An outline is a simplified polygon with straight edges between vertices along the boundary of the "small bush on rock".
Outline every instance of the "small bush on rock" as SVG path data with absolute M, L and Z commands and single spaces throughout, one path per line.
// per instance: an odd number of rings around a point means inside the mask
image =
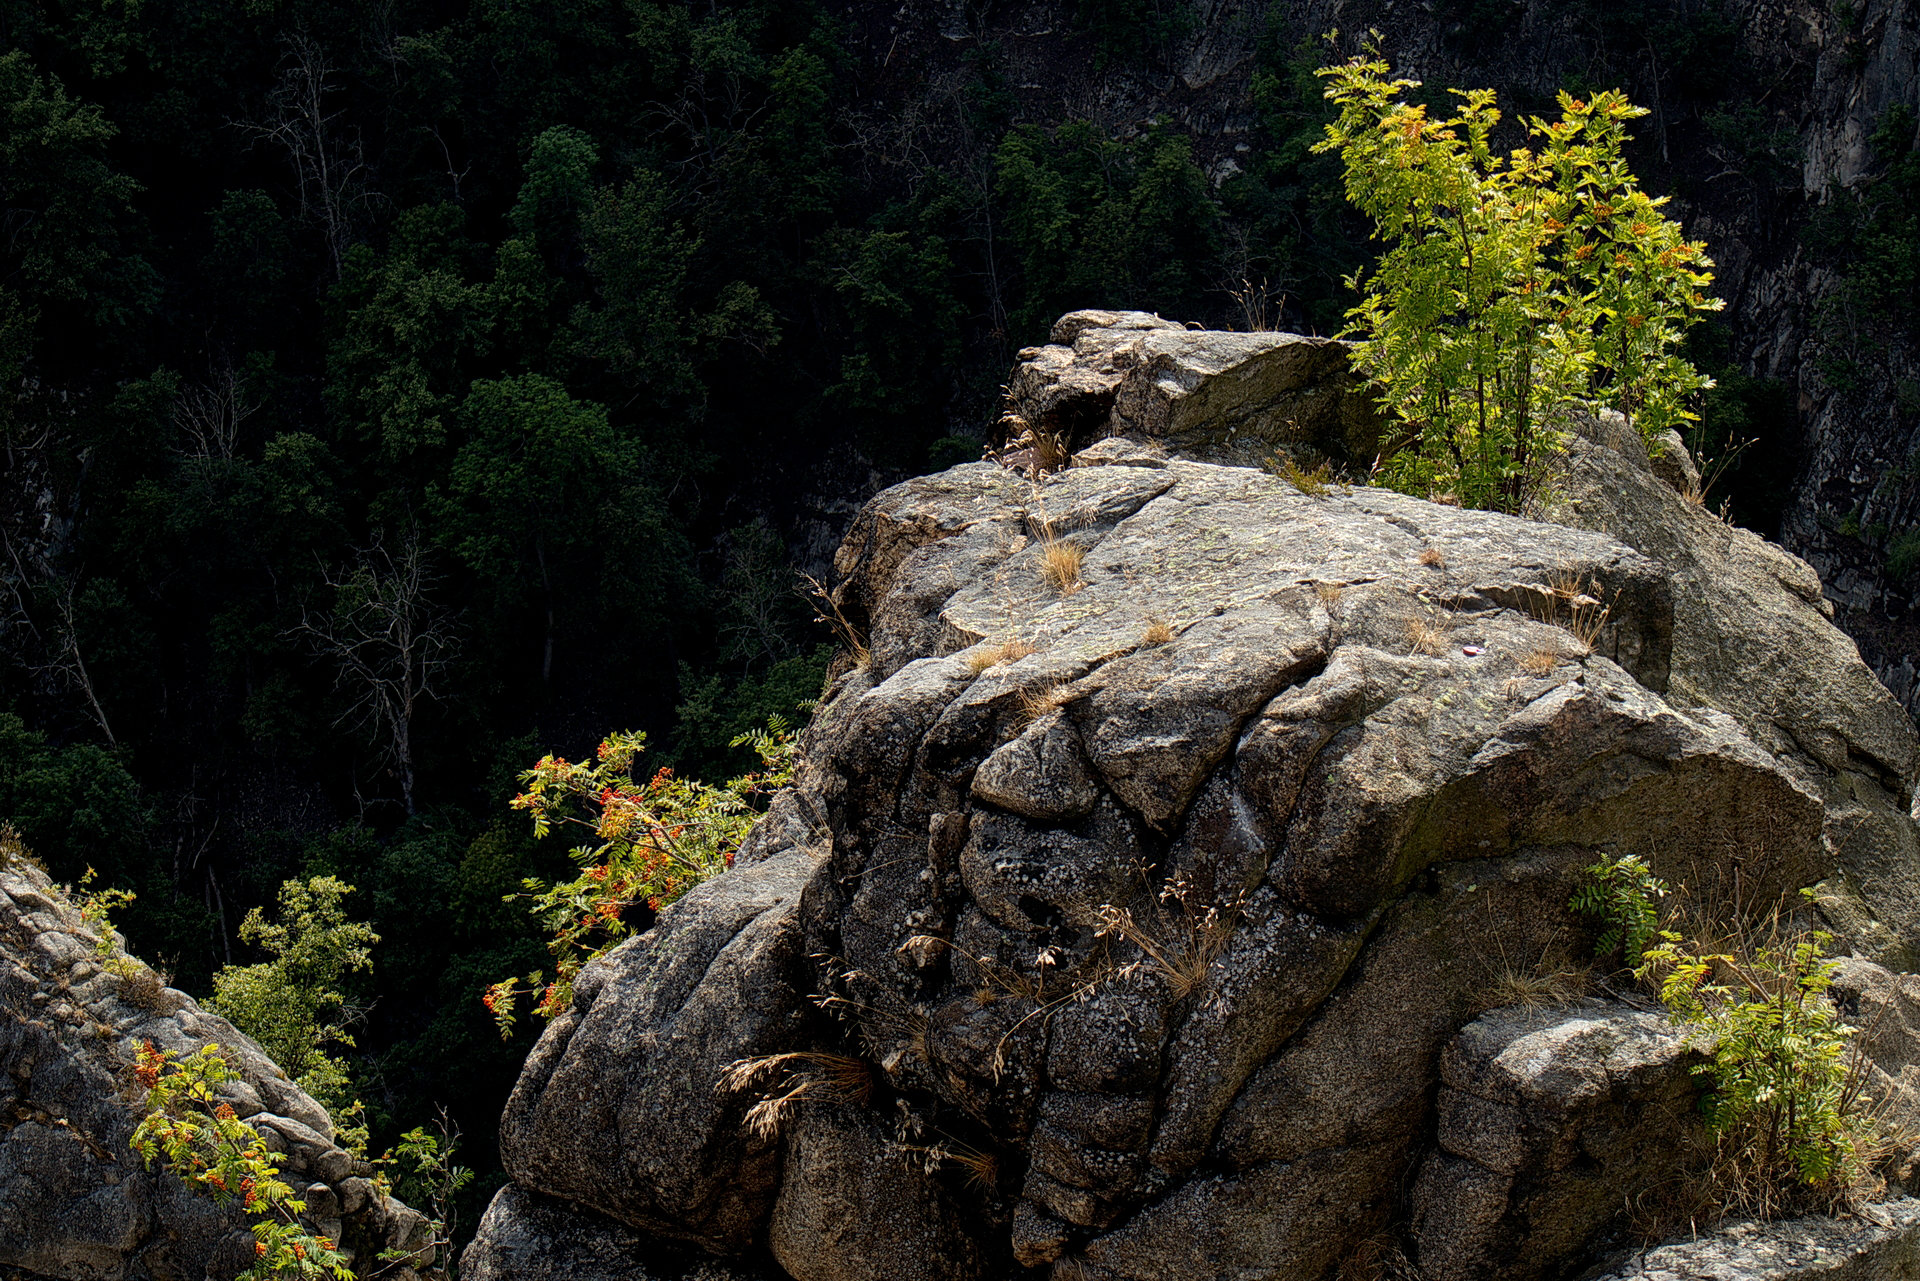
M 736 737 L 730 746 L 750 745 L 765 768 L 717 786 L 678 777 L 664 766 L 643 784 L 631 777 L 632 762 L 646 748 L 644 733 L 616 733 L 601 741 L 593 764 L 546 755 L 520 778 L 526 788 L 511 804 L 533 814 L 535 838 L 544 838 L 557 822 L 589 829 L 601 843 L 576 847 L 571 855 L 581 871 L 573 880 L 551 885 L 531 877 L 523 883 L 536 913 L 551 932 L 556 974 L 550 983 L 542 971 L 493 984 L 482 998 L 505 1038 L 511 1036 L 518 997 L 533 995 L 535 1013 L 552 1019 L 571 1005 L 573 981 L 583 966 L 635 932 L 626 913 L 640 904 L 655 913 L 695 886 L 725 870 L 760 814 L 757 802 L 790 782 L 797 746 L 784 721 L 775 716 L 766 730 Z
M 1645 948 L 1658 934 L 1658 900 L 1667 896 L 1670 888 L 1652 873 L 1641 856 L 1631 855 L 1599 861 L 1583 870 L 1589 879 L 1576 890 L 1570 905 L 1578 913 L 1601 918 L 1606 926 L 1595 942 L 1596 955 L 1604 958 L 1620 947 L 1628 969 L 1640 966 Z
M 1732 939 L 1709 948 L 1659 925 L 1658 901 L 1670 892 L 1637 855 L 1599 861 L 1585 870 L 1589 880 L 1576 891 L 1571 906 L 1606 923 L 1595 950 L 1604 957 L 1619 948 L 1634 979 L 1654 984 L 1670 1021 L 1682 1028 L 1709 1059 L 1691 1069 L 1708 1083 L 1701 1109 L 1719 1144 L 1711 1181 L 1723 1206 L 1768 1218 L 1781 1214 L 1834 1209 L 1871 1182 L 1880 1128 L 1861 1089 L 1860 1065 L 1848 1046 L 1857 1029 L 1845 1024 L 1827 995 L 1837 964 L 1826 955 L 1832 937 L 1824 931 L 1791 927 L 1777 911 L 1751 939 Z
M 252 1220 L 255 1260 L 235 1281 L 267 1281 L 271 1278 L 337 1278 L 348 1281 L 356 1275 L 331 1240 L 307 1229 L 298 1219 L 307 1207 L 285 1180 L 261 1137 L 218 1097 L 219 1087 L 238 1079 L 212 1044 L 183 1059 L 159 1052 L 149 1043 L 140 1049 L 134 1077 L 147 1090 L 146 1109 L 130 1144 L 149 1166 L 161 1165 L 196 1191 L 223 1205 L 238 1201 Z
M 1436 119 L 1404 96 L 1420 82 L 1389 78 L 1390 68 L 1371 46 L 1366 55 L 1320 71 L 1340 112 L 1315 150 L 1341 154 L 1348 200 L 1372 219 L 1386 248 L 1374 270 L 1350 279 L 1362 298 L 1347 314 L 1358 342 L 1356 368 L 1379 385 L 1381 405 L 1406 424 L 1406 434 L 1384 461 L 1384 476 L 1396 489 L 1473 506 L 1519 512 L 1538 489 L 1559 443 L 1551 424 L 1575 408 L 1596 404 L 1619 409 L 1649 439 L 1692 418 L 1691 399 L 1710 384 L 1677 350 L 1688 328 L 1723 303 L 1704 294 L 1713 279 L 1703 243 L 1687 241 L 1660 209 L 1667 201 L 1641 192 L 1621 153 L 1627 121 L 1649 113 L 1614 90 L 1579 99 L 1562 92 L 1560 120 L 1527 119 L 1527 131 L 1540 147 L 1496 156 L 1490 137 L 1500 117 L 1492 90 L 1452 91 L 1461 101 L 1457 114 Z
M 1711 1059 L 1693 1070 L 1711 1083 L 1702 1108 L 1721 1145 L 1717 1172 L 1731 1199 L 1762 1216 L 1833 1207 L 1869 1177 L 1868 1158 L 1877 1142 L 1877 1127 L 1860 1092 L 1857 1065 L 1847 1050 L 1856 1029 L 1844 1023 L 1827 995 L 1837 963 L 1827 957 L 1831 934 L 1813 930 L 1781 933 L 1753 948 L 1710 951 L 1663 930 L 1660 944 L 1647 948 L 1635 976 L 1658 979 L 1661 1000 L 1673 1022 L 1690 1028 Z

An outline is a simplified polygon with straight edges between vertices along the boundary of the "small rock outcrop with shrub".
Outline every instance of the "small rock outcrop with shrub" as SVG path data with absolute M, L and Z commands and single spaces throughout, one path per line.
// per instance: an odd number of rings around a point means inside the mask
M 1139 313 L 1078 312 L 1020 358 L 1003 457 L 906 482 L 867 504 L 839 552 L 833 608 L 858 635 L 802 740 L 797 772 L 725 871 L 664 909 L 656 926 L 587 965 L 533 1052 L 501 1124 L 509 1175 L 463 1261 L 470 1278 L 790 1277 L 796 1281 L 1408 1277 L 1532 1281 L 1581 1275 L 1786 1277 L 1781 1261 L 1822 1255 L 1871 1278 L 1910 1276 L 1920 1219 L 1906 1193 L 1920 1139 L 1920 834 L 1912 817 L 1920 735 L 1838 630 L 1806 565 L 1688 500 L 1690 462 L 1673 436 L 1648 444 L 1611 414 L 1570 418 L 1533 518 L 1463 509 L 1363 485 L 1382 427 L 1335 343 L 1289 335 L 1201 333 Z M 1758 1165 L 1768 1110 L 1731 1094 L 1796 1050 L 1766 1041 L 1779 1026 L 1843 1048 L 1831 1074 L 1790 1078 L 1837 1117 L 1830 1163 Z
M 328 1113 L 246 1036 L 127 954 L 94 900 L 78 903 L 49 879 L 9 830 L 0 827 L 0 1276 L 27 1281 L 171 1281 L 175 1278 L 373 1276 L 404 1281 L 445 1274 L 428 1218 L 388 1195 L 375 1167 L 347 1148 Z

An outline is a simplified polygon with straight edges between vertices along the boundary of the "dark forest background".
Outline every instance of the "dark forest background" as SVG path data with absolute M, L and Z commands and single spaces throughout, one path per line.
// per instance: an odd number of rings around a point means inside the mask
M 220 0 L 0 1 L 0 725 L 0 806 L 55 873 L 136 890 L 123 924 L 132 948 L 202 995 L 218 966 L 254 959 L 235 933 L 288 877 L 334 873 L 359 887 L 347 908 L 380 932 L 373 971 L 359 979 L 355 1084 L 374 1112 L 376 1146 L 446 1103 L 467 1135 L 466 1159 L 489 1168 L 495 1118 L 531 1036 L 503 1045 L 477 999 L 485 983 L 544 964 L 543 942 L 509 893 L 568 864 L 505 808 L 518 772 L 547 750 L 578 756 L 610 728 L 646 729 L 658 763 L 712 778 L 751 766 L 728 740 L 817 694 L 831 639 L 794 589 L 796 569 L 821 570 L 844 517 L 880 484 L 980 456 L 1013 354 L 1077 306 L 1142 307 L 1216 326 L 1335 330 L 1364 241 L 1343 210 L 1334 164 L 1307 152 L 1326 116 L 1312 71 L 1328 54 L 1274 7 L 1261 36 L 1231 139 L 1199 138 L 1175 116 L 1071 111 L 1009 79 L 1006 46 L 981 33 L 894 61 L 874 9 L 767 0 Z M 1712 4 L 1567 2 L 1594 34 L 1568 86 L 1642 76 L 1643 46 L 1666 60 L 1661 144 L 1638 161 L 1650 186 L 1686 197 L 1705 154 L 1733 147 L 1758 206 L 1797 202 L 1790 136 L 1775 132 Z M 1702 442 L 1757 436 L 1733 488 L 1738 518 L 1770 531 L 1793 471 L 1791 391 L 1733 366 L 1723 336 L 1703 331 L 1696 355 L 1722 375 Z M 1193 16 L 1171 0 L 1090 0 L 1064 8 L 1057 55 L 1085 82 L 1158 85 Z M 1497 0 L 1452 0 L 1447 37 L 1468 58 L 1512 17 Z M 1833 244 L 1875 225 L 1872 212 L 1823 232 Z

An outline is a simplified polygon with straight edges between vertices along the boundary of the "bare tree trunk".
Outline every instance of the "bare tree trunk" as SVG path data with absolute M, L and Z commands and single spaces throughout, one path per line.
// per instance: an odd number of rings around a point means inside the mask
M 555 620 L 553 592 L 544 552 L 543 540 L 536 536 L 535 541 L 536 560 L 540 571 L 545 603 L 545 628 L 542 667 L 541 673 L 543 686 L 550 684 L 554 645 Z
M 455 619 L 430 598 L 434 580 L 417 530 L 408 529 L 397 556 L 390 555 L 379 540 L 361 553 L 352 569 L 324 573 L 334 596 L 331 612 L 304 611 L 301 624 L 292 630 L 336 664 L 336 688 L 351 691 L 351 701 L 339 720 L 359 722 L 381 749 L 400 781 L 403 805 L 410 816 L 415 813 L 415 766 L 410 727 L 422 700 L 434 696 L 433 681 L 449 660 L 456 643 Z
M 361 177 L 365 164 L 358 141 L 349 142 L 339 136 L 337 125 L 341 112 L 326 109 L 334 72 L 322 47 L 302 31 L 287 37 L 288 56 L 277 85 L 267 99 L 273 118 L 264 122 L 235 122 L 258 139 L 272 142 L 285 152 L 297 175 L 302 217 L 318 217 L 337 279 L 342 272 L 345 251 L 351 241 L 353 210 L 362 201 Z

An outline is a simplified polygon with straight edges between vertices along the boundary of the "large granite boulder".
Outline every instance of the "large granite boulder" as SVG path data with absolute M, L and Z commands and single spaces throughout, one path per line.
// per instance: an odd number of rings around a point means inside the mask
M 1022 350 L 1008 385 L 1009 413 L 1017 424 L 1060 435 L 1075 450 L 1110 436 L 1127 436 L 1191 459 L 1255 466 L 1276 455 L 1291 457 L 1310 469 L 1326 459 L 1366 467 L 1379 447 L 1380 417 L 1349 368 L 1347 345 L 1337 340 L 1274 332 L 1234 333 L 1197 330 L 1142 312 L 1079 311 L 1056 322 L 1047 345 Z
M 1819 579 L 1805 562 L 1755 534 L 1716 518 L 1684 481 L 1690 465 L 1677 438 L 1666 442 L 1662 458 L 1650 459 L 1638 436 L 1611 414 L 1576 421 L 1545 518 L 1612 535 L 1659 564 L 1670 582 L 1674 609 L 1672 701 L 1718 709 L 1734 718 L 1751 738 L 1823 799 L 1826 842 L 1838 873 L 1820 886 L 1823 912 L 1859 952 L 1899 969 L 1920 968 L 1920 832 L 1913 821 L 1920 767 L 1920 737 L 1911 718 L 1862 661 L 1854 641 L 1836 627 Z
M 1320 1278 L 1371 1252 L 1405 1251 L 1437 1278 L 1570 1276 L 1605 1248 L 1636 1185 L 1685 1174 L 1702 1149 L 1660 1140 L 1690 1132 L 1691 1052 L 1652 1015 L 1612 1005 L 1503 1010 L 1541 974 L 1577 970 L 1592 953 L 1592 928 L 1567 903 L 1586 864 L 1633 852 L 1704 902 L 1766 902 L 1818 883 L 1848 940 L 1891 962 L 1915 922 L 1895 883 L 1913 838 L 1914 734 L 1823 613 L 1802 566 L 1687 504 L 1684 456 L 1653 458 L 1599 424 L 1570 443 L 1568 499 L 1549 521 L 1458 510 L 1378 490 L 1298 484 L 1216 460 L 1289 443 L 1278 406 L 1333 375 L 1282 375 L 1267 366 L 1338 356 L 1280 335 L 1201 335 L 1137 313 L 1077 313 L 1015 373 L 1015 411 L 1075 436 L 1079 465 L 1039 479 L 982 463 L 907 482 L 868 503 L 838 553 L 838 605 L 868 639 L 864 662 L 841 671 L 808 730 L 799 777 L 729 872 L 591 969 L 577 1007 L 544 1036 L 502 1127 L 510 1170 L 525 1192 L 566 1198 L 632 1229 L 821 1281 L 1000 1278 L 1025 1267 L 1086 1279 Z M 474 1249 L 489 1258 L 526 1217 L 501 1200 Z M 1322 408 L 1309 435 L 1332 457 L 1342 416 Z M 767 1064 L 778 1108 L 740 1085 Z M 1682 507 L 1665 541 L 1642 530 Z
M 148 1169 L 129 1146 L 143 1099 L 131 1073 L 142 1043 L 183 1056 L 212 1043 L 241 1078 L 222 1089 L 222 1098 L 278 1152 L 282 1174 L 308 1204 L 310 1225 L 340 1242 L 359 1270 L 405 1281 L 435 1264 L 428 1222 L 419 1213 L 376 1190 L 372 1166 L 338 1146 L 327 1111 L 287 1079 L 254 1042 L 125 955 L 114 937 L 103 957 L 95 930 L 14 841 L 0 839 L 0 1273 L 36 1281 L 224 1281 L 254 1262 L 253 1240 L 239 1207 L 219 1207 L 169 1174 Z M 386 1251 L 404 1252 L 398 1261 L 379 1262 Z

